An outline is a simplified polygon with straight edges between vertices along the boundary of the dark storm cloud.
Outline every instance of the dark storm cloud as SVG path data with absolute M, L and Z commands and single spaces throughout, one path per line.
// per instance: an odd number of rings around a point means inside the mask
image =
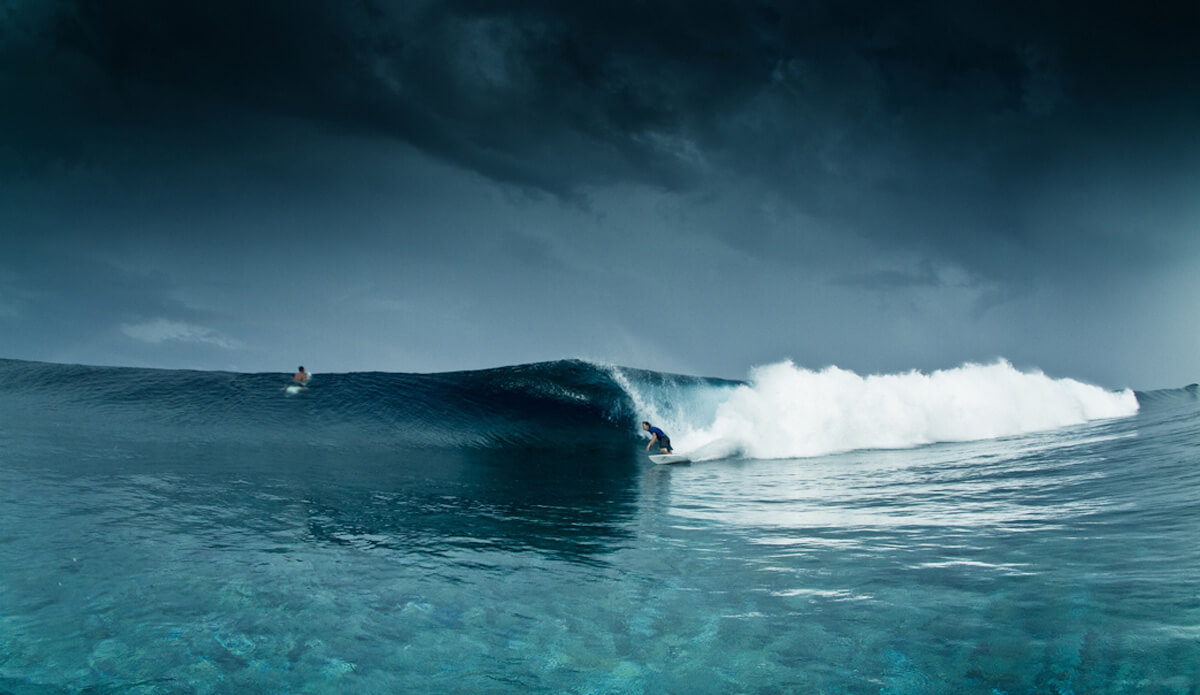
M 101 155 L 128 164 L 110 150 L 137 144 L 140 156 L 176 156 L 215 145 L 232 151 L 250 144 L 267 126 L 252 122 L 258 116 L 293 117 L 395 138 L 495 179 L 569 195 L 579 184 L 648 179 L 671 185 L 684 174 L 640 139 L 646 132 L 674 125 L 664 95 L 620 73 L 639 69 L 634 63 L 620 69 L 594 64 L 595 59 L 548 19 L 503 16 L 436 5 L 381 10 L 371 5 L 291 2 L 166 4 L 154 2 L 80 2 L 59 4 L 57 12 L 17 4 L 13 33 L 24 32 L 9 45 L 7 84 L 27 107 L 7 113 L 7 131 L 23 136 L 27 157 L 90 161 Z
M 830 229 L 983 266 L 1008 265 L 1043 237 L 1088 235 L 1089 230 L 1046 229 L 1028 220 L 1044 213 L 1028 199 L 1031 189 L 1060 186 L 1087 167 L 1127 163 L 1153 179 L 1167 167 L 1190 168 L 1197 156 L 1172 149 L 1182 133 L 1193 133 L 1200 122 L 1199 51 L 1200 7 L 1114 4 L 806 3 L 484 2 L 381 3 L 82 1 L 8 4 L 3 54 L 5 90 L 24 106 L 3 115 L 9 164 L 138 167 L 142 158 L 177 159 L 289 146 L 275 119 L 292 118 L 399 141 L 501 182 L 571 197 L 599 184 L 642 182 L 674 190 L 713 189 L 730 177 L 754 178 Z M 786 253 L 791 239 L 759 239 L 766 254 Z M 740 245 L 741 230 L 729 230 L 730 243 Z
M 652 3 L 462 2 L 428 3 L 224 2 L 182 3 L 84 0 L 51 4 L 10 2 L 5 37 L 10 86 L 32 90 L 31 122 L 55 111 L 61 120 L 134 119 L 132 125 L 220 128 L 213 116 L 265 111 L 378 130 L 500 177 L 549 180 L 549 174 L 573 174 L 571 183 L 588 182 L 588 170 L 561 162 L 582 154 L 590 165 L 611 157 L 609 174 L 628 175 L 639 163 L 671 168 L 651 134 L 693 136 L 701 147 L 738 141 L 723 121 L 768 95 L 802 126 L 821 124 L 823 133 L 791 133 L 804 142 L 836 136 L 869 138 L 877 129 L 901 128 L 916 140 L 959 144 L 1020 116 L 1045 116 L 1063 108 L 1101 108 L 1111 118 L 1168 107 L 1195 115 L 1196 93 L 1180 93 L 1180 77 L 1200 69 L 1194 38 L 1199 9 L 1083 3 L 1020 7 L 1016 4 L 895 6 L 890 3 Z M 574 145 L 566 151 L 546 148 L 548 143 Z

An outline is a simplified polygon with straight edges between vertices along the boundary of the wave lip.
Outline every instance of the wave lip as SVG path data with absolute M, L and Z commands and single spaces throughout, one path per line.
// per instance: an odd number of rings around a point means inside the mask
M 1095 420 L 1130 416 L 1138 411 L 1138 400 L 1131 390 L 1115 392 L 1067 378 L 1052 378 L 1039 371 L 1023 372 L 1003 360 L 988 365 L 972 364 L 928 373 L 916 372 L 864 376 L 833 366 L 817 371 L 801 368 L 788 361 L 755 368 L 748 383 L 732 389 L 709 423 L 698 426 L 686 421 L 671 423 L 695 458 L 715 458 L 738 454 L 751 458 L 800 458 L 861 449 L 899 449 L 940 442 L 981 440 L 1060 428 Z

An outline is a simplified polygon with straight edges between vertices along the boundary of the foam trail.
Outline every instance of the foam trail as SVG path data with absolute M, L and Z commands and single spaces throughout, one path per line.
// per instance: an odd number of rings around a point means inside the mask
M 912 447 L 935 442 L 979 440 L 1053 429 L 1099 419 L 1128 416 L 1137 412 L 1138 402 L 1132 390 L 1113 392 L 1074 380 L 1050 378 L 1039 371 L 1021 372 L 1004 360 L 988 365 L 969 364 L 926 374 L 914 371 L 900 374 L 863 376 L 834 366 L 817 371 L 800 368 L 788 361 L 752 369 L 750 383 L 732 389 L 708 425 L 672 418 L 665 422 L 679 435 L 674 439 L 696 459 L 715 458 L 738 454 L 754 458 L 806 457 L 859 449 Z

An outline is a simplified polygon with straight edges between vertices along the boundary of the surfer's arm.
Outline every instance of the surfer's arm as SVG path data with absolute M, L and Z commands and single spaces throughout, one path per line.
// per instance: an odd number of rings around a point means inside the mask
M 646 447 L 647 452 L 648 451 L 652 445 L 656 442 L 658 438 L 657 434 L 652 434 L 651 438 Z

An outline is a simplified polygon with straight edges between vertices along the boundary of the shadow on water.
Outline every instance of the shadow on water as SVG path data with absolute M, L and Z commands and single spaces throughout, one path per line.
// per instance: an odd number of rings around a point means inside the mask
M 460 551 L 535 551 L 554 558 L 588 561 L 617 547 L 630 538 L 629 523 L 637 503 L 636 478 L 639 460 L 624 441 L 583 453 L 540 449 L 428 449 L 392 450 L 373 444 L 338 449 L 301 444 L 252 446 L 217 443 L 129 443 L 105 445 L 92 437 L 86 453 L 71 443 L 8 460 L 7 469 L 33 476 L 41 495 L 62 495 L 65 504 L 87 498 L 89 512 L 182 536 L 190 536 L 217 548 L 239 545 L 284 553 L 325 548 L 383 554 L 442 556 Z
M 328 471 L 323 482 L 304 491 L 308 534 L 314 542 L 381 550 L 440 554 L 461 549 L 512 551 L 534 550 L 555 557 L 582 561 L 613 549 L 631 536 L 628 524 L 637 501 L 633 475 L 638 461 L 624 445 L 585 454 L 543 450 L 429 450 L 361 457 L 356 468 Z

